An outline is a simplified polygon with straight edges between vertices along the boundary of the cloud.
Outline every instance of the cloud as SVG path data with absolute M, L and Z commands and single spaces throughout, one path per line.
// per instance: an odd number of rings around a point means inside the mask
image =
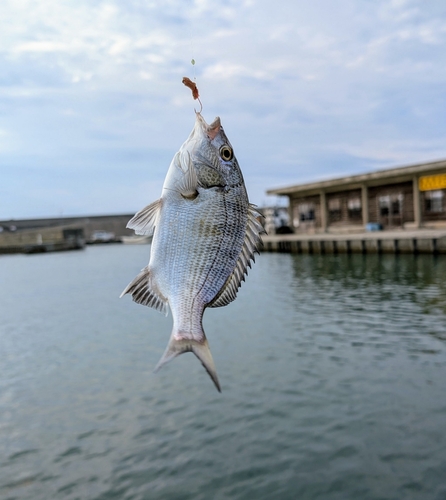
M 46 215 L 47 207 L 65 204 L 65 213 L 102 213 L 112 209 L 114 192 L 117 209 L 130 212 L 141 207 L 131 192 L 142 194 L 146 185 L 147 203 L 158 195 L 168 164 L 192 127 L 196 104 L 181 83 L 182 76 L 196 78 L 204 105 L 203 114 L 209 120 L 219 114 L 241 164 L 253 202 L 260 203 L 267 188 L 316 176 L 390 166 L 446 156 L 446 124 L 444 119 L 446 72 L 446 9 L 442 2 L 421 3 L 417 0 L 338 1 L 318 0 L 311 2 L 285 0 L 280 7 L 266 0 L 238 1 L 234 0 L 94 1 L 5 0 L 0 4 L 0 131 L 0 170 L 7 172 L 10 183 L 22 181 L 24 172 L 32 172 L 34 192 L 27 183 L 22 184 L 20 204 L 11 197 L 0 206 L 0 212 L 21 216 Z M 55 199 L 39 205 L 36 201 L 42 193 Z M 102 194 L 105 171 L 107 194 Z

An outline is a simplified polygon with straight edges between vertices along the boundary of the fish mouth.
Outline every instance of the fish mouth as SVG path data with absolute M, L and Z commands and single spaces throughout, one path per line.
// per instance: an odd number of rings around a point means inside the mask
M 220 117 L 216 117 L 212 123 L 208 125 L 205 120 L 202 116 L 198 111 L 196 114 L 196 127 L 204 134 L 208 136 L 211 141 L 214 140 L 220 131 L 221 125 Z

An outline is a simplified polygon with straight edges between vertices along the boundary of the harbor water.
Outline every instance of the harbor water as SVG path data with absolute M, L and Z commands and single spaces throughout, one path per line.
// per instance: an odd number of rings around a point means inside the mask
M 326 255 L 260 254 L 235 302 L 224 308 L 206 310 L 204 322 L 223 392 L 219 395 L 199 361 L 191 354 L 184 355 L 152 374 L 170 335 L 172 318 L 132 302 L 130 297 L 118 298 L 122 290 L 148 261 L 149 245 L 103 245 L 66 253 L 1 256 L 0 261 L 0 499 L 5 500 L 79 499 L 84 500 L 206 500 L 211 499 L 446 500 L 446 257 L 427 255 Z

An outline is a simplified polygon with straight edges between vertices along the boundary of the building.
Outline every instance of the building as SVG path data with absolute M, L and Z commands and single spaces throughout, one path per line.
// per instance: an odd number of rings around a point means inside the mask
M 289 227 L 289 213 L 287 207 L 264 207 L 256 209 L 263 215 L 263 221 L 261 218 L 260 222 L 263 223 L 265 230 L 267 234 L 282 234 L 292 232 Z
M 295 185 L 266 191 L 270 195 L 288 196 L 289 200 L 289 208 L 290 224 L 295 233 L 356 232 L 379 229 L 391 229 L 446 228 L 446 160 L 422 163 L 329 180 Z

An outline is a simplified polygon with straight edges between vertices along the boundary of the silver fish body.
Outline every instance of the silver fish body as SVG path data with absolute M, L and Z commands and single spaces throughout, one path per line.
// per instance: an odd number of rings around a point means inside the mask
M 259 250 L 263 228 L 258 219 L 259 215 L 249 202 L 242 174 L 230 143 L 225 134 L 218 117 L 209 126 L 198 112 L 195 125 L 189 137 L 172 160 L 163 186 L 161 198 L 136 214 L 127 225 L 137 233 L 153 235 L 149 265 L 127 286 L 122 295 L 129 292 L 137 303 L 153 307 L 167 314 L 167 304 L 171 310 L 173 318 L 173 327 L 168 346 L 155 371 L 164 364 L 180 354 L 192 351 L 201 361 L 219 391 L 220 387 L 214 363 L 202 325 L 202 317 L 206 308 L 224 306 L 233 301 L 255 253 Z

